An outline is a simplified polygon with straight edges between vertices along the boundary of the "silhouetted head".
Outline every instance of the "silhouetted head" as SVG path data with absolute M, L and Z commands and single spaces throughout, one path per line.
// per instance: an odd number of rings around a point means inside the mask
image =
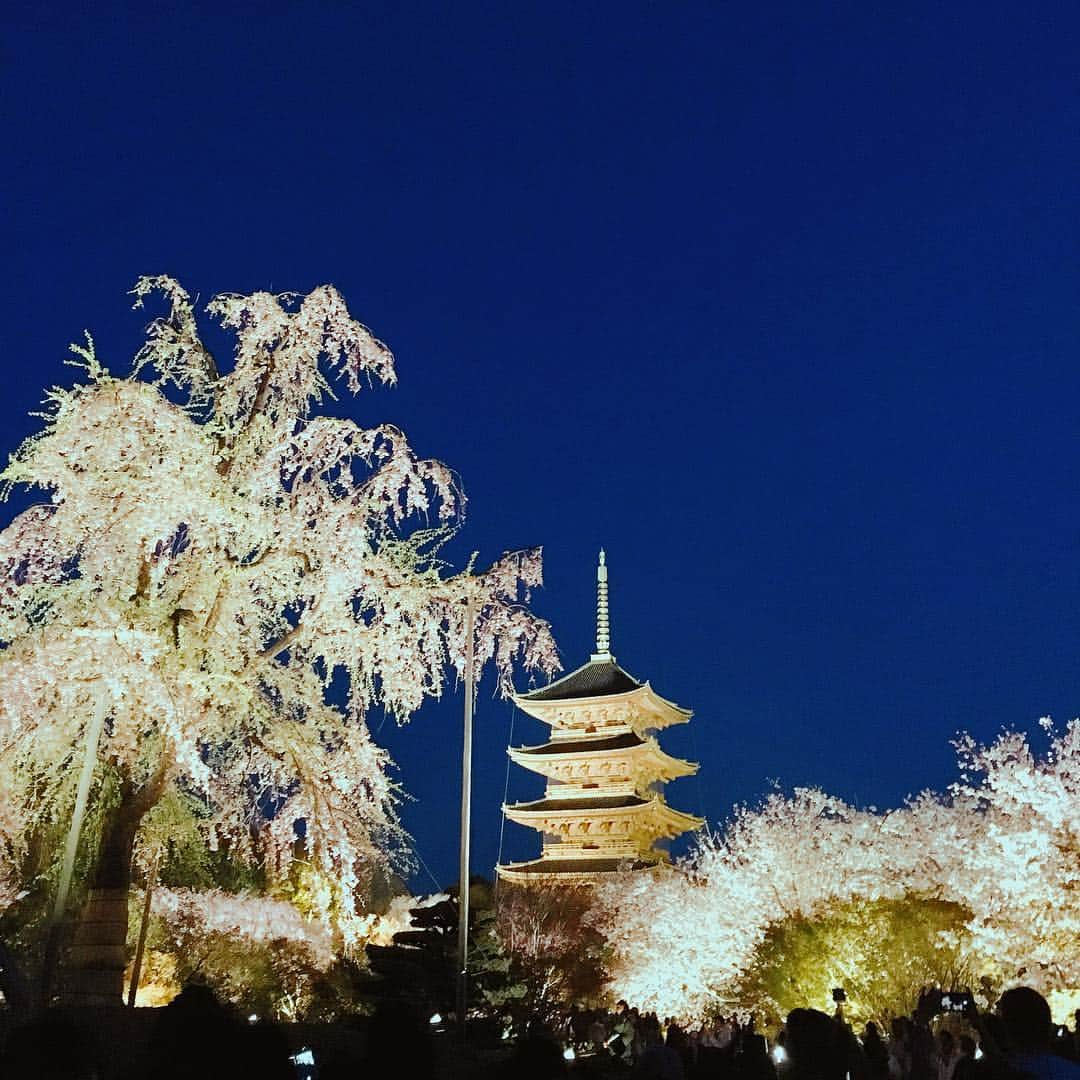
M 997 1008 L 1011 1049 L 1022 1052 L 1045 1049 L 1049 1044 L 1052 1031 L 1052 1019 L 1048 1003 L 1038 992 L 1029 987 L 1018 987 L 1006 991 L 999 1000 Z
M 184 987 L 178 995 L 168 1004 L 167 1009 L 171 1014 L 176 1015 L 182 1013 L 191 1016 L 203 1016 L 220 1013 L 223 1007 L 215 992 L 207 986 L 195 982 Z
M 178 995 L 163 1009 L 158 1012 L 158 1030 L 165 1029 L 175 1031 L 199 1028 L 205 1025 L 218 1026 L 230 1025 L 234 1019 L 231 1009 L 221 1002 L 213 990 L 206 986 L 197 984 L 191 984 L 184 987 Z
M 795 1009 L 787 1017 L 785 1047 L 790 1059 L 792 1071 L 799 1075 L 827 1080 L 843 1080 L 846 1072 L 846 1052 L 838 1025 L 825 1013 L 812 1009 Z
M 220 1001 L 211 989 L 200 985 L 189 985 L 163 1009 L 158 1010 L 153 1035 L 146 1049 L 154 1075 L 165 1077 L 196 1075 L 214 1076 L 227 1075 L 241 1056 L 241 1032 L 231 1010 Z

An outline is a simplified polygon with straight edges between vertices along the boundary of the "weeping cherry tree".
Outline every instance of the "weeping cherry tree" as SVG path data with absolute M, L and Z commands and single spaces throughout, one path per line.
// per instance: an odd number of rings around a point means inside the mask
M 377 707 L 404 723 L 426 698 L 440 696 L 449 670 L 464 671 L 465 589 L 476 595 L 476 672 L 491 660 L 505 692 L 515 663 L 549 673 L 557 664 L 548 625 L 527 611 L 528 589 L 541 580 L 538 550 L 504 556 L 486 575 L 450 574 L 437 553 L 461 519 L 464 499 L 446 465 L 418 457 L 395 426 L 362 428 L 349 419 L 312 415 L 336 375 L 354 394 L 370 382 L 394 383 L 393 356 L 348 310 L 338 291 L 326 285 L 306 295 L 218 295 L 206 310 L 236 337 L 235 362 L 224 372 L 201 339 L 192 300 L 174 279 L 142 278 L 133 290 L 138 308 L 153 293 L 163 294 L 171 310 L 152 322 L 129 377 L 113 377 L 97 359 L 92 340 L 75 350 L 86 381 L 49 392 L 45 426 L 11 457 L 2 481 L 42 489 L 48 499 L 18 515 L 0 535 L 0 841 L 10 874 L 0 896 L 15 897 L 13 880 L 41 832 L 67 826 L 87 745 L 100 729 L 91 799 L 106 807 L 86 906 L 74 935 L 68 986 L 82 1000 L 120 1000 L 133 852 L 162 808 L 237 859 L 253 860 L 273 879 L 301 857 L 318 876 L 315 904 L 346 941 L 367 876 L 404 845 L 386 753 L 373 742 L 364 718 Z

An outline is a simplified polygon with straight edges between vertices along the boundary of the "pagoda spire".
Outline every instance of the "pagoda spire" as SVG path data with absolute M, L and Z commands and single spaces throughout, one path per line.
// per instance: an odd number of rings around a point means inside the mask
M 612 660 L 610 649 L 610 633 L 608 599 L 608 574 L 605 551 L 601 547 L 597 571 L 597 607 L 596 650 L 590 659 L 595 660 Z

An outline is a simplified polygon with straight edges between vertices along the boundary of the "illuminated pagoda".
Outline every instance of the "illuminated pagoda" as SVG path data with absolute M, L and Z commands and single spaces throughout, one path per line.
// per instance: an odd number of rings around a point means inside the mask
M 688 722 L 692 713 L 657 695 L 648 682 L 639 682 L 618 665 L 610 650 L 607 567 L 601 550 L 597 575 L 597 622 L 596 651 L 585 665 L 542 688 L 513 697 L 518 708 L 551 726 L 551 740 L 541 745 L 507 749 L 512 761 L 547 778 L 546 794 L 539 800 L 502 806 L 507 819 L 542 832 L 542 853 L 536 860 L 497 866 L 500 879 L 520 884 L 535 881 L 586 884 L 617 870 L 649 868 L 669 861 L 669 855 L 656 844 L 702 826 L 703 819 L 670 808 L 663 795 L 664 783 L 696 773 L 698 765 L 667 755 L 661 748 L 654 733 L 669 726 Z

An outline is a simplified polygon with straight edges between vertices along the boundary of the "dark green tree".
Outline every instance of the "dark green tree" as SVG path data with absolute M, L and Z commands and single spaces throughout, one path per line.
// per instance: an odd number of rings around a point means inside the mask
M 369 965 L 376 978 L 369 986 L 370 996 L 377 999 L 390 999 L 406 1003 L 429 1014 L 449 1015 L 455 1007 L 458 927 L 458 891 L 455 887 L 447 898 L 434 904 L 410 909 L 411 928 L 394 934 L 393 944 L 388 946 L 370 945 L 366 947 Z M 475 876 L 470 883 L 470 968 L 476 967 L 470 987 L 470 1005 L 483 1002 L 482 986 L 485 970 L 492 962 L 488 941 L 494 913 L 492 885 L 485 879 Z

